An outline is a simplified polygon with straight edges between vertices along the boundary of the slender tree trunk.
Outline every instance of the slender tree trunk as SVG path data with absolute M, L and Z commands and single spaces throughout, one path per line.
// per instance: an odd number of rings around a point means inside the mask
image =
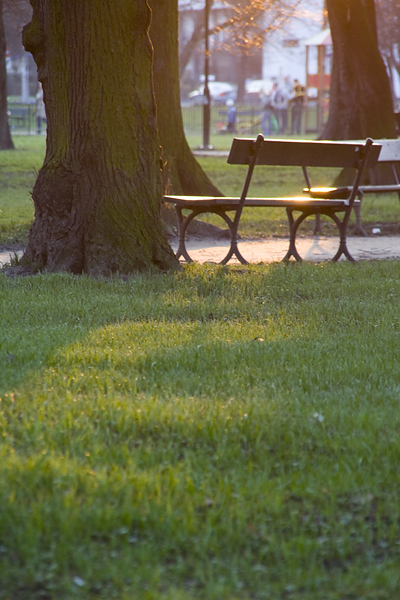
M 244 103 L 246 89 L 245 88 L 246 76 L 246 72 L 247 56 L 243 49 L 237 57 L 237 63 L 238 67 L 237 76 L 238 89 L 237 94 L 237 103 Z
M 186 44 L 180 51 L 179 58 L 179 67 L 180 77 L 182 77 L 187 66 L 194 52 L 199 44 L 204 38 L 204 18 L 203 11 L 195 11 L 195 17 L 194 29 L 191 37 Z
M 166 239 L 160 216 L 162 193 L 159 146 L 151 74 L 152 50 L 148 35 L 150 11 L 146 0 L 84 0 L 32 0 L 33 20 L 24 30 L 23 39 L 26 49 L 32 53 L 37 64 L 39 79 L 43 85 L 47 119 L 47 144 L 45 160 L 34 187 L 35 220 L 31 230 L 25 258 L 48 270 L 107 275 L 113 272 L 128 273 L 156 266 L 161 270 L 179 265 Z
M 7 84 L 6 61 L 6 43 L 3 18 L 3 1 L 0 0 L 0 150 L 9 149 L 13 149 L 14 145 L 10 133 L 10 131 L 7 110 Z
M 154 86 L 157 105 L 157 113 L 158 127 L 163 153 L 164 169 L 163 174 L 165 191 L 170 193 L 188 195 L 222 195 L 212 183 L 195 159 L 187 143 L 184 131 L 180 99 L 179 60 L 178 39 L 178 0 L 150 0 L 153 12 L 150 34 L 154 48 Z
M 327 5 L 332 37 L 334 57 L 330 95 L 330 111 L 328 123 L 322 137 L 328 139 L 361 139 L 369 136 L 373 138 L 393 138 L 397 137 L 393 105 L 389 80 L 383 60 L 378 49 L 374 0 L 327 0 Z

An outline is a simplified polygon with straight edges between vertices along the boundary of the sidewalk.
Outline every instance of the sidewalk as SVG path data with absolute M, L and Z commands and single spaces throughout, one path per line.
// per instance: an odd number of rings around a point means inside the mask
M 377 260 L 400 259 L 400 236 L 378 236 L 365 237 L 357 236 L 347 238 L 349 250 L 356 260 Z M 285 255 L 288 248 L 289 242 L 287 238 L 266 238 L 251 240 L 243 239 L 239 241 L 239 248 L 243 256 L 251 263 L 264 262 L 268 263 L 281 261 Z M 229 248 L 228 240 L 217 240 L 213 238 L 193 238 L 187 241 L 187 249 L 192 259 L 201 263 L 208 262 L 218 263 L 224 258 Z M 298 250 L 305 261 L 318 262 L 331 259 L 338 247 L 338 237 L 321 237 L 311 238 L 298 238 L 297 243 Z M 9 251 L 0 253 L 0 268 L 5 264 L 10 262 L 14 255 L 21 256 L 23 251 Z M 170 244 L 175 252 L 178 244 L 174 239 Z M 229 261 L 237 264 L 237 259 Z
M 374 236 L 362 237 L 356 236 L 347 238 L 349 251 L 356 260 L 370 260 L 377 259 L 381 260 L 394 259 L 400 259 L 400 236 Z M 287 251 L 290 241 L 286 238 L 267 238 L 252 240 L 241 239 L 238 244 L 240 252 L 251 263 L 264 262 L 268 263 L 282 261 Z M 303 259 L 312 262 L 318 262 L 331 259 L 338 249 L 338 237 L 324 237 L 320 236 L 311 238 L 298 238 L 297 243 L 298 250 Z M 207 262 L 219 263 L 228 252 L 229 244 L 227 240 L 204 239 L 190 239 L 186 245 L 190 256 L 199 263 Z M 171 244 L 175 252 L 178 244 L 174 241 Z M 229 262 L 238 262 L 236 259 Z

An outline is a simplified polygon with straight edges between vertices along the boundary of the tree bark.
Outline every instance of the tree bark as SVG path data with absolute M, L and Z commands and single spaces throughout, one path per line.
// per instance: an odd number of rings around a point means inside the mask
M 6 43 L 3 18 L 3 1 L 0 0 L 0 150 L 13 149 L 14 145 L 10 133 L 7 109 L 7 84 L 6 61 Z
M 180 99 L 179 58 L 178 37 L 178 0 L 150 0 L 153 10 L 150 34 L 154 48 L 154 87 L 157 106 L 157 117 L 159 134 L 162 147 L 164 167 L 163 174 L 164 189 L 166 193 L 189 195 L 222 195 L 210 180 L 194 157 L 188 145 L 184 131 Z
M 330 111 L 327 125 L 321 137 L 335 140 L 346 139 L 383 138 L 393 138 L 397 137 L 393 105 L 389 80 L 383 60 L 378 49 L 374 0 L 327 0 L 327 5 L 332 37 L 334 56 L 330 94 Z
M 162 193 L 159 145 L 151 74 L 152 50 L 148 35 L 150 11 L 146 0 L 84 0 L 31 0 L 34 16 L 23 32 L 24 47 L 33 54 L 38 67 L 38 76 L 43 86 L 47 118 L 47 143 L 45 159 L 34 187 L 35 218 L 24 258 L 49 271 L 65 271 L 106 276 L 113 272 L 128 273 L 153 267 L 163 270 L 177 267 L 178 263 L 167 241 L 160 216 Z

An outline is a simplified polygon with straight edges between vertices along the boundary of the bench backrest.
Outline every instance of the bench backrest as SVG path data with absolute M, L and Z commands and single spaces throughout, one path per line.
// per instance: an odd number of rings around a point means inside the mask
M 301 140 L 269 140 L 263 140 L 258 153 L 256 165 L 292 166 L 309 167 L 325 167 L 358 168 L 360 160 L 363 155 L 364 142 L 305 141 Z M 233 164 L 249 165 L 251 158 L 254 154 L 255 139 L 239 138 L 234 138 L 227 163 Z M 376 164 L 379 155 L 380 145 L 371 147 L 365 167 L 370 168 Z
M 400 140 L 396 139 L 384 140 L 378 140 L 374 140 L 376 143 L 382 146 L 380 154 L 378 160 L 379 163 L 384 162 L 400 162 Z

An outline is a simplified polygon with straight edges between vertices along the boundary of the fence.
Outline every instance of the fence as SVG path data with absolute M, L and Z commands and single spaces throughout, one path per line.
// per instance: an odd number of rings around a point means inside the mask
M 25 104 L 12 102 L 8 104 L 8 110 L 11 133 L 15 132 L 29 134 L 33 134 L 37 132 L 36 120 L 36 109 L 35 104 Z M 262 106 L 252 104 L 250 105 L 236 105 L 237 113 L 236 128 L 237 134 L 255 136 L 261 129 L 262 111 Z M 201 135 L 203 131 L 203 106 L 188 106 L 182 105 L 182 111 L 184 128 L 187 135 Z M 211 106 L 211 121 L 210 130 L 211 134 L 218 133 L 223 133 L 227 123 L 227 117 L 228 109 L 223 105 Z M 303 132 L 317 132 L 317 107 L 310 102 L 305 108 L 303 120 Z M 288 132 L 290 132 L 291 122 L 290 108 L 288 111 Z
M 241 135 L 257 135 L 261 130 L 261 126 L 263 109 L 261 105 L 249 104 L 251 105 L 236 105 L 237 114 L 236 123 L 236 132 Z M 203 129 L 203 106 L 182 106 L 182 112 L 185 131 L 187 135 L 198 135 L 202 133 Z M 223 105 L 211 106 L 210 123 L 210 134 L 223 133 L 226 127 L 227 121 L 228 109 Z M 318 133 L 317 124 L 317 104 L 311 101 L 305 106 L 302 124 L 302 133 Z M 287 133 L 290 133 L 291 127 L 291 111 L 289 106 L 288 111 L 288 122 Z
M 16 132 L 28 134 L 36 133 L 36 109 L 35 104 L 26 104 L 11 102 L 13 103 L 8 103 L 8 114 L 11 133 Z

